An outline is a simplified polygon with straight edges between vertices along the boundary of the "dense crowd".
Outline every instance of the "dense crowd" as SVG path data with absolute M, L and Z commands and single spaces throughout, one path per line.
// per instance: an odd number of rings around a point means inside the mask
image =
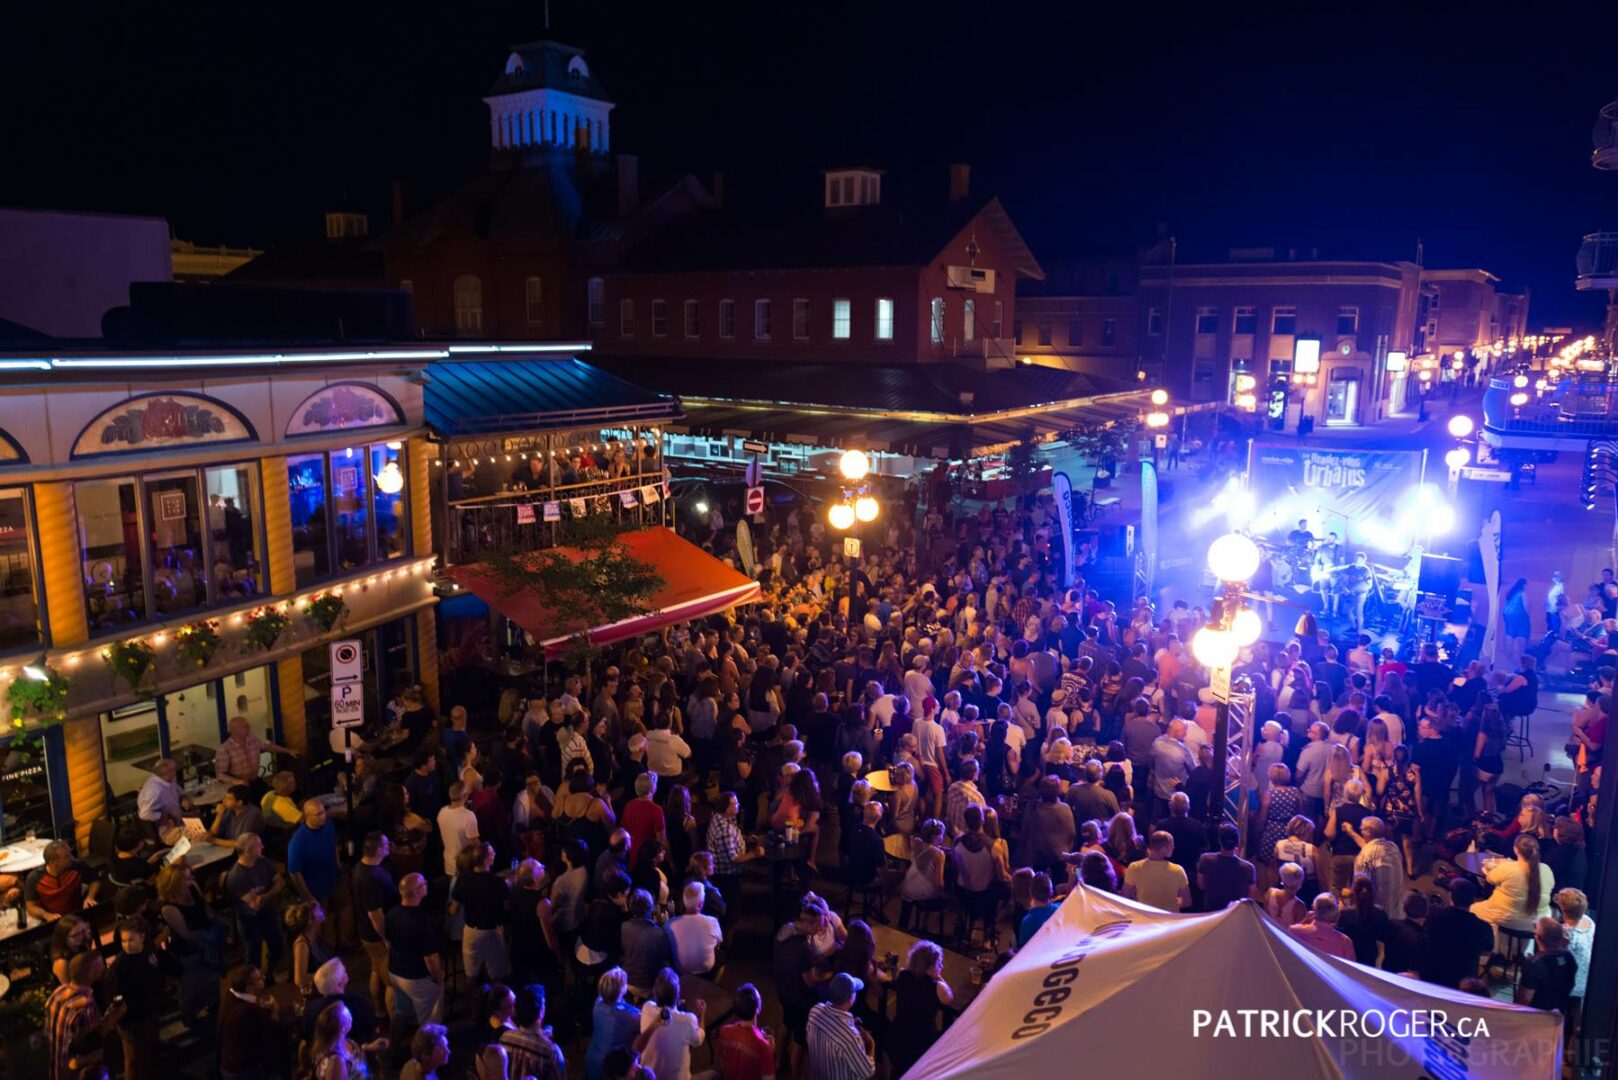
M 369 1075 L 687 1080 L 696 1050 L 724 1080 L 860 1080 L 913 1065 L 972 987 L 945 978 L 946 953 L 1000 959 L 1026 945 L 1077 882 L 1173 912 L 1210 911 L 1250 898 L 1303 943 L 1345 959 L 1576 1014 L 1594 930 L 1584 893 L 1585 837 L 1612 697 L 1612 670 L 1601 669 L 1572 731 L 1580 784 L 1562 801 L 1500 785 L 1512 722 L 1535 708 L 1540 683 L 1532 651 L 1511 674 L 1451 666 L 1430 643 L 1405 660 L 1391 644 L 1311 633 L 1245 650 L 1233 674 L 1252 694 L 1249 804 L 1239 824 L 1210 814 L 1223 795 L 1214 760 L 1215 699 L 1186 645 L 1206 614 L 1188 604 L 1116 606 L 1079 578 L 1062 588 L 1053 507 L 1037 499 L 1022 511 L 991 507 L 954 519 L 898 513 L 852 562 L 817 518 L 794 509 L 759 534 L 765 599 L 758 606 L 634 642 L 549 692 L 461 677 L 439 718 L 415 690 L 390 703 L 384 725 L 363 733 L 344 783 L 353 806 L 341 831 L 293 772 L 237 778 L 208 829 L 236 858 L 207 888 L 153 845 L 176 827 L 161 766 L 102 883 L 61 844 L 25 886 L 31 911 L 52 920 L 51 1079 L 70 1076 L 113 1040 L 127 1076 L 151 1076 L 161 1055 L 157 1028 L 172 986 L 188 1026 L 217 1033 L 220 1075 L 239 1080 L 289 1073 L 329 1080 Z M 83 911 L 97 900 L 117 904 L 116 943 L 104 962 Z M 882 955 L 873 927 L 913 930 L 905 956 Z

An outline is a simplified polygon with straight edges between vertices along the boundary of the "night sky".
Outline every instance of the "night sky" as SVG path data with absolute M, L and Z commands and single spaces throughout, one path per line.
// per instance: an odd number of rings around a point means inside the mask
M 1573 257 L 1583 233 L 1618 226 L 1618 176 L 1589 168 L 1589 133 L 1599 106 L 1618 95 L 1618 68 L 1600 43 L 1618 40 L 1618 4 L 1290 5 L 1194 5 L 1059 3 L 618 3 L 552 0 L 553 37 L 583 46 L 614 100 L 615 147 L 642 155 L 643 193 L 660 177 L 725 170 L 730 199 L 818 201 L 819 169 L 853 162 L 889 169 L 885 198 L 942 197 L 949 161 L 972 163 L 974 190 L 999 193 L 1038 256 L 1135 249 L 1167 224 L 1187 257 L 1221 257 L 1230 246 L 1318 249 L 1323 256 L 1413 258 L 1420 237 L 1428 266 L 1483 266 L 1533 293 L 1532 323 L 1598 322 L 1603 303 L 1572 290 Z M 512 43 L 544 36 L 543 0 L 160 5 L 11 3 L 0 16 L 1 204 L 160 214 L 187 240 L 260 246 L 321 230 L 320 213 L 340 197 L 374 207 L 381 226 L 392 179 L 405 178 L 416 206 L 483 165 L 488 115 L 480 100 Z

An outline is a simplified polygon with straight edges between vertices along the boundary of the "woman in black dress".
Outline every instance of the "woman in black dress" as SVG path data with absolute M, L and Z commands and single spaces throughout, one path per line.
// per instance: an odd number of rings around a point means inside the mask
M 942 1009 L 952 1004 L 955 995 L 943 976 L 943 951 L 931 941 L 919 941 L 911 948 L 904 967 L 894 981 L 895 1015 L 887 1042 L 887 1050 L 894 1076 L 903 1076 L 939 1037 L 939 1019 Z

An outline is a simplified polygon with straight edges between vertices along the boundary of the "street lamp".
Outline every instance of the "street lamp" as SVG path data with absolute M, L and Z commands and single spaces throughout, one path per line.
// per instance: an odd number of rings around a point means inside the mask
M 856 515 L 854 507 L 845 502 L 832 504 L 828 512 L 828 519 L 831 525 L 840 531 L 847 530 L 855 524 Z
M 1464 414 L 1457 414 L 1448 421 L 1448 432 L 1457 439 L 1466 439 L 1474 432 L 1475 424 L 1471 417 Z
M 862 451 L 857 449 L 851 449 L 844 452 L 840 457 L 838 465 L 841 475 L 847 480 L 857 482 L 863 480 L 869 472 L 870 464 L 868 456 Z
M 1207 559 L 1209 568 L 1222 583 L 1245 583 L 1257 572 L 1261 557 L 1259 549 L 1250 538 L 1239 533 L 1230 533 L 1216 539 L 1209 549 Z
M 1152 405 L 1160 408 L 1168 404 L 1169 396 L 1166 390 L 1160 388 L 1152 391 L 1150 399 Z
M 1159 429 L 1167 426 L 1170 418 L 1166 413 L 1159 411 L 1155 411 L 1147 414 L 1145 419 L 1148 428 Z
M 828 521 L 836 530 L 845 531 L 855 526 L 856 522 L 872 522 L 880 514 L 880 504 L 871 492 L 869 481 L 870 457 L 860 449 L 851 449 L 844 452 L 838 460 L 838 470 L 842 478 L 842 500 L 828 508 Z
M 1464 447 L 1457 447 L 1447 452 L 1444 459 L 1453 474 L 1470 462 L 1470 452 Z
M 853 506 L 854 517 L 859 521 L 868 523 L 875 520 L 879 513 L 879 503 L 874 497 L 867 495 L 861 495 L 855 499 Z
M 1209 547 L 1206 564 L 1222 585 L 1211 621 L 1195 633 L 1190 644 L 1193 655 L 1209 672 L 1215 706 L 1214 773 L 1221 780 L 1211 793 L 1205 812 L 1210 821 L 1221 815 L 1232 799 L 1229 763 L 1245 760 L 1245 746 L 1240 738 L 1236 747 L 1231 745 L 1230 716 L 1231 668 L 1243 648 L 1256 642 L 1264 629 L 1259 615 L 1244 605 L 1247 583 L 1260 567 L 1261 554 L 1256 544 L 1246 535 L 1232 532 L 1216 539 Z

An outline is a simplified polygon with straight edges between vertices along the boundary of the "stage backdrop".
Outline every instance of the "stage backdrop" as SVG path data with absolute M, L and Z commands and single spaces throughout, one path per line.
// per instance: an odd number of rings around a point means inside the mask
M 1255 501 L 1254 535 L 1282 541 L 1300 519 L 1307 519 L 1317 539 L 1333 531 L 1347 543 L 1387 554 L 1402 554 L 1419 536 L 1419 522 L 1412 517 L 1411 494 L 1423 478 L 1425 450 L 1365 450 L 1312 447 L 1302 443 L 1254 440 L 1249 446 L 1248 485 Z

